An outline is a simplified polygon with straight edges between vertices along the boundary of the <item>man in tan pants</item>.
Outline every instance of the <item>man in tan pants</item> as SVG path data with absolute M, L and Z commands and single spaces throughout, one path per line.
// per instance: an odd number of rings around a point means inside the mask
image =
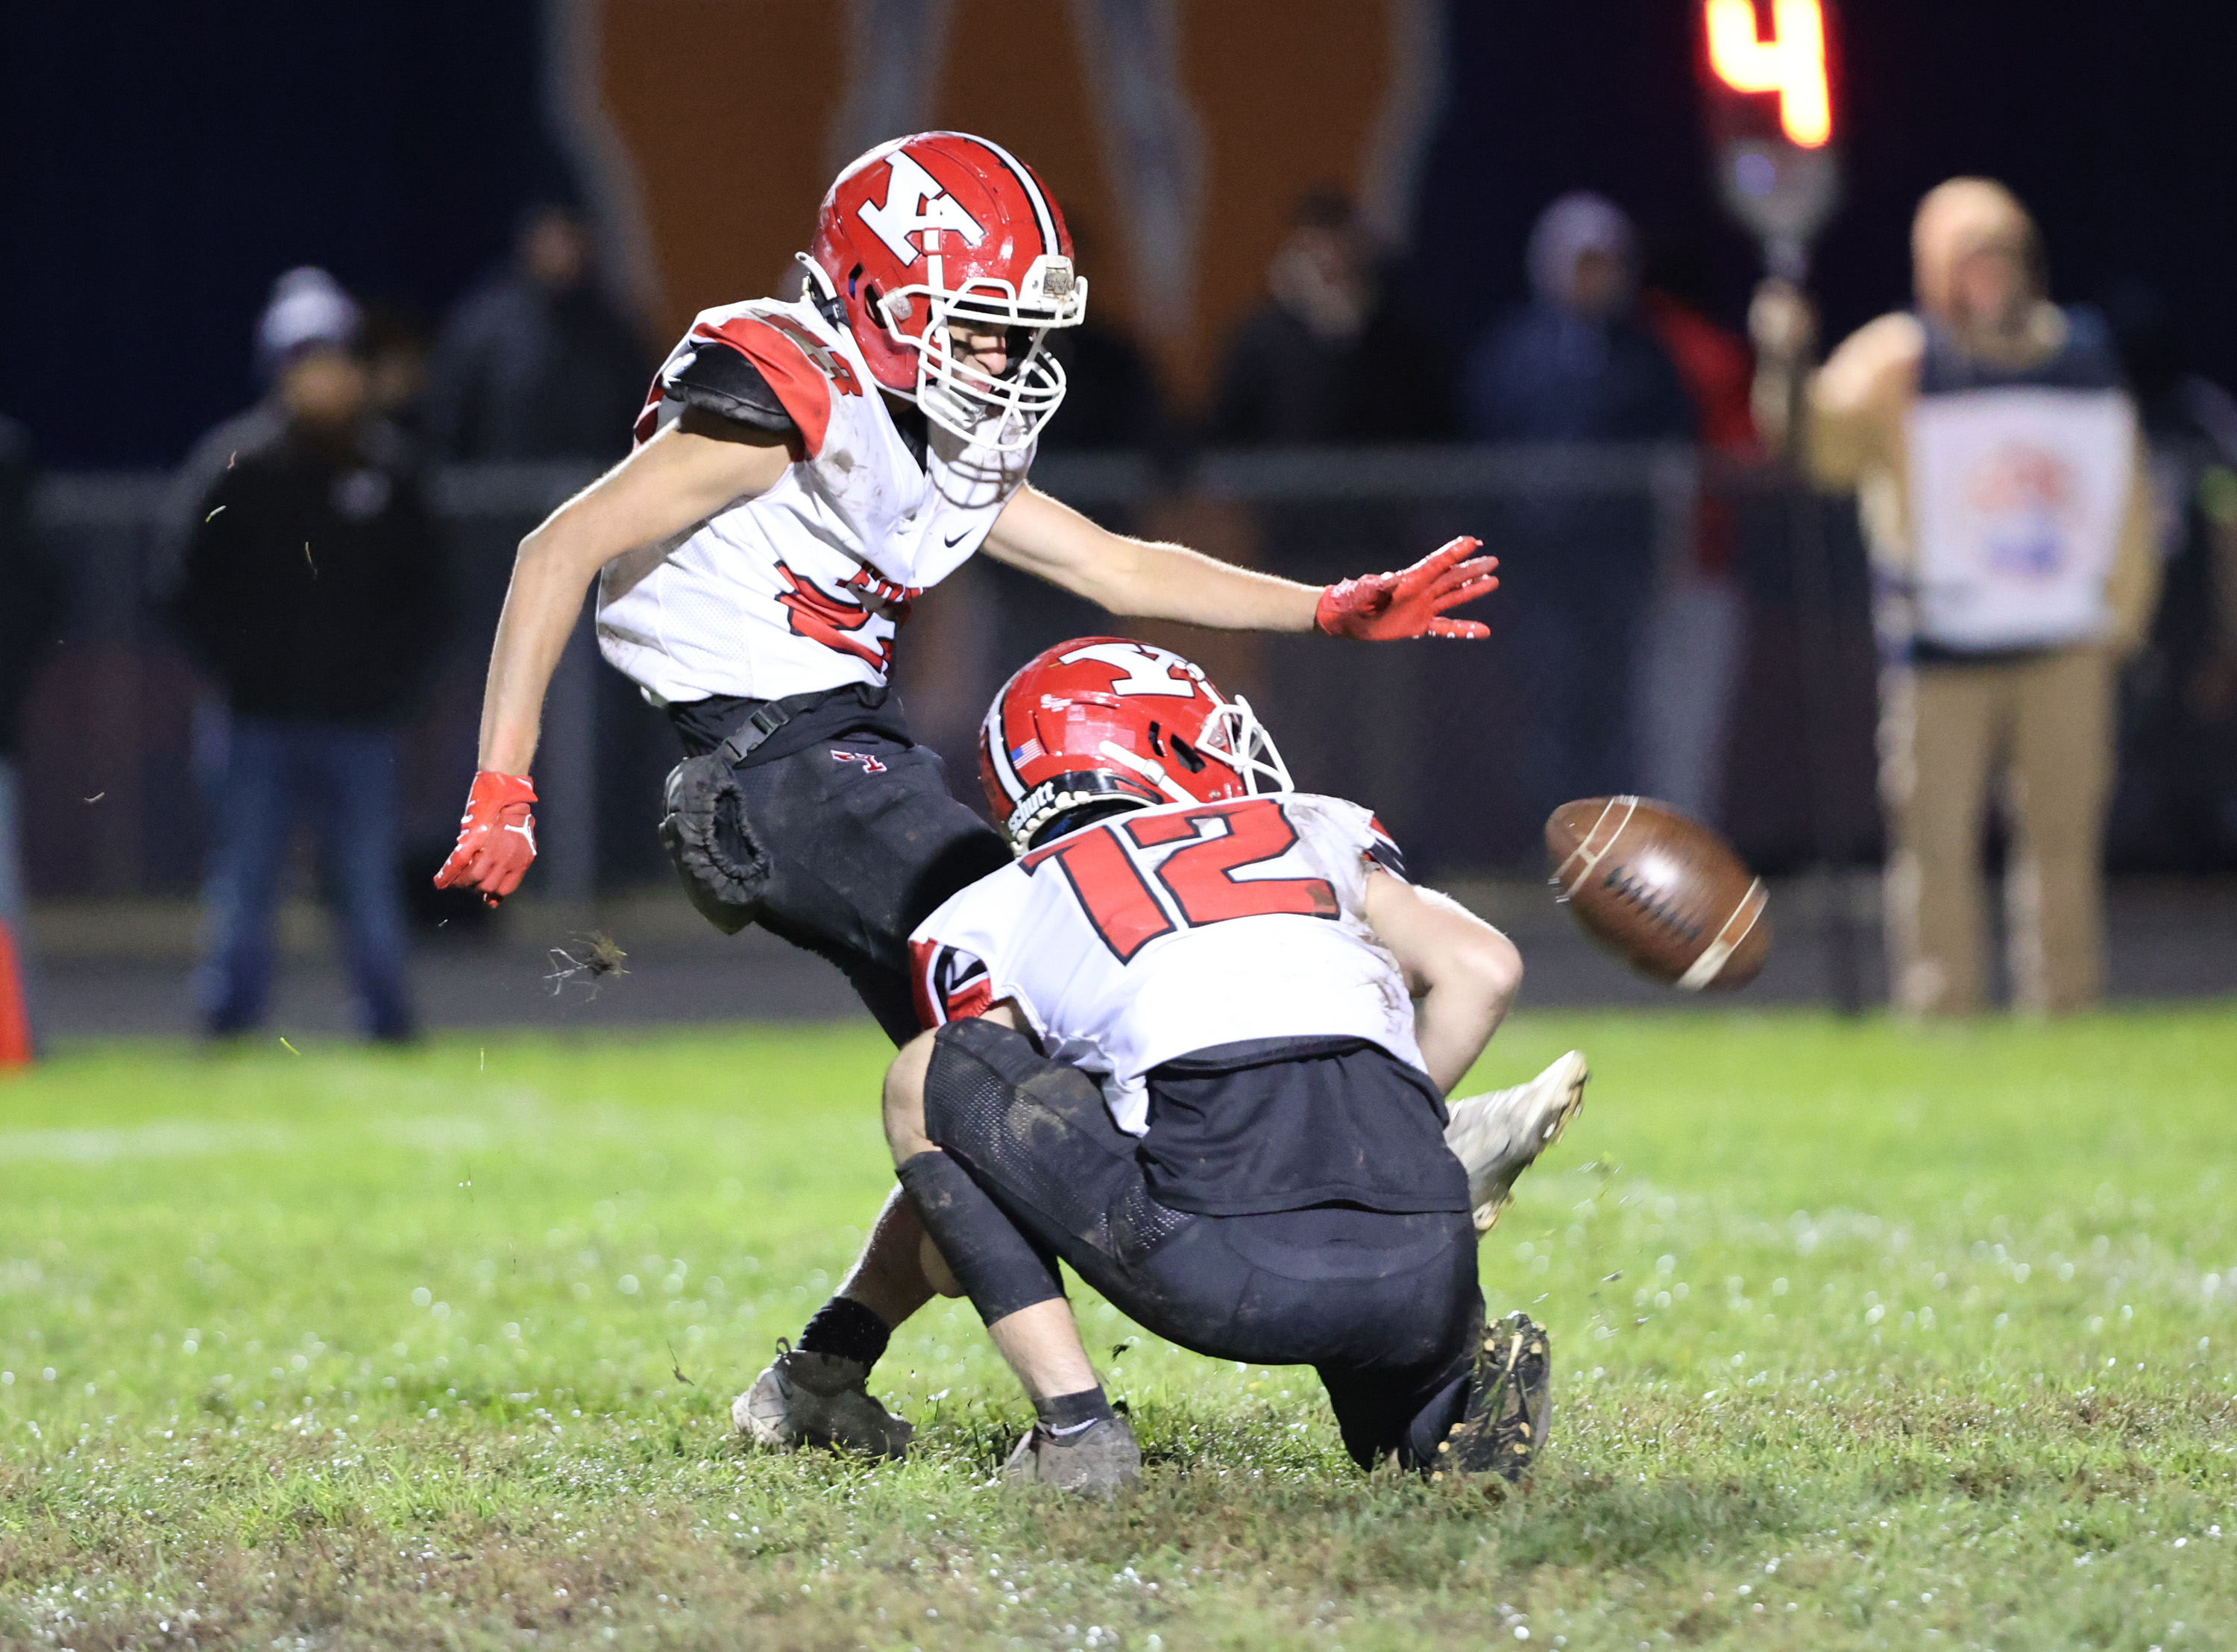
M 1913 225 L 1917 310 L 1880 317 L 1843 342 L 1801 395 L 1807 464 L 1821 485 L 1856 488 L 1874 569 L 1882 649 L 1881 787 L 1891 849 L 1884 888 L 1892 995 L 1898 1010 L 1918 1016 L 1977 1013 L 1984 1005 L 1983 826 L 1992 786 L 2001 780 L 2010 838 L 2005 903 L 2015 1008 L 2065 1013 L 2095 1003 L 2104 983 L 2101 839 L 2112 782 L 2118 665 L 2148 627 L 2159 577 L 2137 424 L 2104 323 L 2093 313 L 2048 302 L 2036 227 L 2007 189 L 1985 179 L 1952 179 L 1925 195 Z M 1765 367 L 1757 392 L 1766 430 L 1786 437 L 1791 391 L 1814 326 L 1806 302 L 1791 287 L 1766 283 L 1751 319 Z

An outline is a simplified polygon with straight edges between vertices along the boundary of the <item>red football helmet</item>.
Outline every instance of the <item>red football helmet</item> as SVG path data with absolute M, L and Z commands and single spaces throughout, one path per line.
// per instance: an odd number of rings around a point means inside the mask
M 928 418 L 964 438 L 1004 451 L 1026 446 L 1060 403 L 1066 385 L 1062 368 L 1042 348 L 1048 328 L 1079 325 L 1085 314 L 1086 284 L 1074 271 L 1071 240 L 1056 204 L 1028 167 L 988 141 L 954 132 L 929 132 L 881 144 L 845 168 L 822 201 L 812 253 L 801 258 L 827 297 L 842 305 L 853 335 L 880 385 L 917 403 Z M 950 350 L 948 323 L 970 320 L 1011 332 L 1008 365 L 1000 377 L 990 376 Z
M 1225 700 L 1198 666 L 1171 652 L 1127 639 L 1093 636 L 1061 643 L 1034 657 L 997 694 L 980 731 L 980 775 L 990 807 L 1015 852 L 1023 853 L 1039 839 L 1072 828 L 1066 821 L 1085 809 L 1143 808 L 1176 802 L 1210 802 L 1291 788 L 1290 779 L 1276 747 L 1244 699 Z

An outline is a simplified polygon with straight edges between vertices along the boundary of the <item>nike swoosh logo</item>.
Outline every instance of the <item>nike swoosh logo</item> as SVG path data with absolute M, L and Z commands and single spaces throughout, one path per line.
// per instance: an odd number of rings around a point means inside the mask
M 947 548 L 953 549 L 965 538 L 968 536 L 970 530 L 968 530 L 952 537 L 945 538 L 944 543 Z

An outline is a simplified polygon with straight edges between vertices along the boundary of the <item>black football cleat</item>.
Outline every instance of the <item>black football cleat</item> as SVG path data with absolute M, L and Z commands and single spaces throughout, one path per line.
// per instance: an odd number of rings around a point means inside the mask
M 1550 1418 L 1550 1351 L 1547 1332 L 1520 1310 L 1505 1320 L 1488 1324 L 1471 1375 L 1465 1413 L 1441 1444 L 1429 1478 L 1436 1481 L 1449 1474 L 1469 1475 L 1493 1474 L 1523 1490 L 1545 1443 Z

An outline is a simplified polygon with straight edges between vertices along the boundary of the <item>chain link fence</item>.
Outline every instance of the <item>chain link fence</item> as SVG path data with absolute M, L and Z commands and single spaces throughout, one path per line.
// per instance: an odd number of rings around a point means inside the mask
M 1792 498 L 1768 472 L 1721 464 L 1686 447 L 1290 451 L 1209 455 L 1177 489 L 1132 456 L 1049 457 L 1035 483 L 1101 521 L 1312 583 L 1405 563 L 1457 533 L 1475 534 L 1501 559 L 1502 590 L 1472 611 L 1493 628 L 1488 642 L 1376 646 L 1126 623 L 981 557 L 921 600 L 898 647 L 897 680 L 920 737 L 946 755 L 957 793 L 976 801 L 976 725 L 1000 681 L 1035 650 L 1071 635 L 1119 630 L 1196 656 L 1229 694 L 1247 694 L 1277 734 L 1300 787 L 1352 797 L 1377 809 L 1418 866 L 1437 876 L 1536 868 L 1543 816 L 1567 796 L 1643 789 L 1720 824 L 1764 870 L 1877 859 L 1871 739 L 1874 666 L 1864 557 L 1845 503 Z M 164 476 L 57 475 L 41 486 L 39 519 L 76 574 L 72 616 L 30 709 L 23 769 L 27 860 L 35 894 L 97 896 L 181 893 L 199 874 L 203 789 L 222 721 L 148 598 L 159 560 L 180 528 L 166 521 Z M 660 780 L 676 755 L 664 718 L 597 657 L 586 614 L 552 683 L 538 762 L 544 892 L 574 899 L 668 877 L 653 830 Z M 416 887 L 446 851 L 472 768 L 483 667 L 518 540 L 588 477 L 572 467 L 474 466 L 439 474 L 432 490 L 463 567 L 464 616 L 406 739 L 401 791 L 408 859 Z

